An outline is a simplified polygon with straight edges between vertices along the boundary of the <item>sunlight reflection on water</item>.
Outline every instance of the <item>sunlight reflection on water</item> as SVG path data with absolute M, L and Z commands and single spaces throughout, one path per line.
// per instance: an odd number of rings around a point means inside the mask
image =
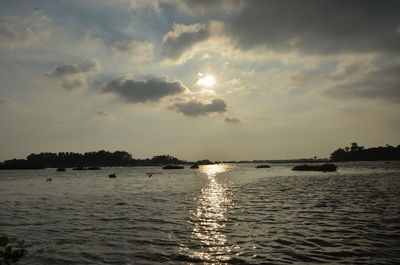
M 234 245 L 228 243 L 226 236 L 222 231 L 228 219 L 226 215 L 228 211 L 233 205 L 231 192 L 227 189 L 226 185 L 218 183 L 215 177 L 219 174 L 229 170 L 229 165 L 217 164 L 215 165 L 209 165 L 201 166 L 199 170 L 208 177 L 208 182 L 203 188 L 200 195 L 195 200 L 196 208 L 191 213 L 191 220 L 193 224 L 192 241 L 196 247 L 192 249 L 187 248 L 185 249 L 191 257 L 215 264 L 219 264 L 230 259 L 229 254 L 233 249 Z

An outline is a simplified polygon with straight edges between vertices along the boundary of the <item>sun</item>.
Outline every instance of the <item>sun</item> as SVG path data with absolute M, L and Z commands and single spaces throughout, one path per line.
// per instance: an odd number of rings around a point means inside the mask
M 214 85 L 215 83 L 215 78 L 211 75 L 205 75 L 201 74 L 199 79 L 197 80 L 196 84 L 200 86 L 210 87 Z

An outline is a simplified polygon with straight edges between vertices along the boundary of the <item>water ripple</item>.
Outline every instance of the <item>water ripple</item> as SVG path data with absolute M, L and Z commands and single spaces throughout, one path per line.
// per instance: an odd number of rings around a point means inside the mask
M 293 172 L 290 165 L 280 164 L 262 172 L 247 164 L 237 166 L 229 165 L 203 166 L 199 170 L 185 169 L 181 171 L 167 172 L 148 178 L 145 173 L 159 168 L 106 168 L 98 172 L 66 172 L 62 175 L 55 174 L 54 170 L 32 171 L 0 171 L 0 234 L 4 233 L 15 239 L 25 239 L 29 255 L 20 260 L 19 264 L 283 264 L 400 264 L 400 162 L 383 163 L 372 162 L 368 163 L 340 163 L 338 173 Z M 111 181 L 107 176 L 112 173 L 117 173 L 119 177 Z M 46 177 L 51 177 L 55 180 L 50 184 L 45 182 Z

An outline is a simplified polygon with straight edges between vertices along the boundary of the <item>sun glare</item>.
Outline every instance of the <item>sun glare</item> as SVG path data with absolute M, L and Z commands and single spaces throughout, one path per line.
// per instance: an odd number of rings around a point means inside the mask
M 206 76 L 201 76 L 196 83 L 196 84 L 201 86 L 210 87 L 214 85 L 215 83 L 215 78 L 211 75 L 204 75 Z

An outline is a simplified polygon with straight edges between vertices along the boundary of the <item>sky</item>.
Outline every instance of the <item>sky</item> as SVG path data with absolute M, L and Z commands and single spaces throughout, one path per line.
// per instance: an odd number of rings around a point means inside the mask
M 155 155 L 169 154 L 182 159 L 239 160 L 326 157 L 335 150 L 355 142 L 366 147 L 400 144 L 400 1 L 381 0 L 284 0 L 95 0 L 1 0 L 0 8 L 0 160 L 25 157 L 31 153 L 48 152 L 83 152 L 101 150 L 125 150 L 136 158 L 149 158 Z

